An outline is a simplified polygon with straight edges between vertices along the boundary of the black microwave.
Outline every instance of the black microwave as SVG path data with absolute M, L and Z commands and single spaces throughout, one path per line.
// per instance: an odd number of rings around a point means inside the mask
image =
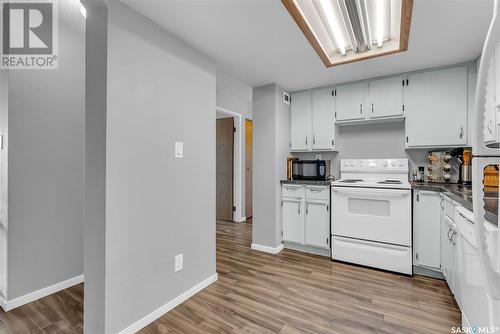
M 294 160 L 292 163 L 292 179 L 297 180 L 326 180 L 329 175 L 329 161 L 323 160 Z

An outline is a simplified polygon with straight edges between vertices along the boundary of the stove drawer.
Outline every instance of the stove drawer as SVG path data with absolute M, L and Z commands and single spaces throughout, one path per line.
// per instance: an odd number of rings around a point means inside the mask
M 391 189 L 369 188 L 339 187 L 332 187 L 332 215 L 331 222 L 332 234 L 337 236 L 367 240 L 411 247 L 411 194 L 409 189 Z

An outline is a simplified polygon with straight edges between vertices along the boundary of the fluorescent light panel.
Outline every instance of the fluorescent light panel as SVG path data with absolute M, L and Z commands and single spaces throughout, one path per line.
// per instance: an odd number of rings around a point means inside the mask
M 406 51 L 408 36 L 402 51 L 400 43 L 401 37 L 401 30 L 403 27 L 405 33 L 409 34 L 409 20 L 402 26 L 401 21 L 403 9 L 407 11 L 406 16 L 411 17 L 412 0 L 281 0 L 327 66 L 332 66 L 338 63 L 344 63 L 393 52 Z M 314 37 L 316 41 L 311 41 L 310 35 Z M 301 15 L 300 19 L 296 15 Z

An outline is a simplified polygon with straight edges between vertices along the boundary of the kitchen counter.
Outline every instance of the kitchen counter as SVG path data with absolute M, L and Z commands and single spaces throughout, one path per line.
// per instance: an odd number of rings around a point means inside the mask
M 281 184 L 292 184 L 307 185 L 326 186 L 330 186 L 332 181 L 330 180 L 280 180 Z
M 441 192 L 467 209 L 473 212 L 472 195 L 472 187 L 459 184 L 448 184 L 430 183 L 410 182 L 413 189 Z M 485 218 L 489 221 L 496 225 L 498 222 L 498 189 L 491 187 L 485 187 L 485 207 L 486 211 Z

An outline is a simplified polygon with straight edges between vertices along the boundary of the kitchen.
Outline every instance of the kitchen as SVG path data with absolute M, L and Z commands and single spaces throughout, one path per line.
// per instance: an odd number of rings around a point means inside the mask
M 128 333 L 413 333 L 500 332 L 500 234 L 498 230 L 500 119 L 500 29 L 499 0 L 422 1 L 402 0 L 147 1 L 68 1 L 60 2 L 59 69 L 51 71 L 0 70 L 0 307 L 0 328 L 9 332 Z M 220 138 L 217 131 L 222 119 L 227 121 Z M 26 95 L 25 86 L 40 94 Z M 216 168 L 223 161 L 223 174 Z

